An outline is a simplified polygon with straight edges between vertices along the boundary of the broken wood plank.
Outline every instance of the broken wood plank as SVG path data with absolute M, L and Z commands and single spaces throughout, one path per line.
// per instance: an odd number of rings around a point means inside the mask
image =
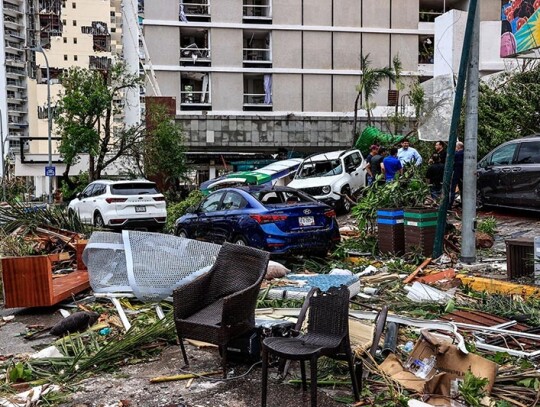
M 453 269 L 448 269 L 443 271 L 416 278 L 415 281 L 426 284 L 430 284 L 446 279 L 453 279 L 456 275 L 455 270 Z
M 150 379 L 151 384 L 152 383 L 158 383 L 172 381 L 183 380 L 206 376 L 217 375 L 219 375 L 223 373 L 223 371 L 215 371 L 211 372 L 205 372 L 198 374 L 184 374 L 169 376 L 160 376 Z
M 403 283 L 406 284 L 410 283 L 416 276 L 420 271 L 421 271 L 431 262 L 432 258 L 426 258 L 423 263 L 418 266 L 415 271 L 414 271 L 407 277 L 403 280 Z

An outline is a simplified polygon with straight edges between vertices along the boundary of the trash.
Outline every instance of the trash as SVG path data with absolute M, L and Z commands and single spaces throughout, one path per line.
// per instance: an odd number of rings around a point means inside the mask
M 408 370 L 395 355 L 391 354 L 386 359 L 378 368 L 405 387 L 410 390 L 432 396 L 426 402 L 437 401 L 435 405 L 452 406 L 452 400 L 448 399 L 451 394 L 452 381 L 463 379 L 468 370 L 475 376 L 481 378 L 487 378 L 488 382 L 485 388 L 489 395 L 493 386 L 497 371 L 497 364 L 475 354 L 465 354 L 452 344 L 451 338 L 441 338 L 422 329 L 420 338 L 417 342 L 408 360 L 414 361 L 412 367 L 419 367 L 414 374 Z M 425 374 L 426 379 L 422 379 Z
M 85 330 L 96 322 L 99 318 L 99 314 L 93 312 L 85 311 L 80 311 L 82 312 L 77 312 L 64 319 L 60 321 L 56 324 L 50 329 L 50 334 L 57 336 L 63 336 L 64 334 L 76 332 Z
M 65 356 L 54 346 L 50 346 L 46 348 L 45 348 L 38 352 L 31 355 L 29 356 L 34 359 L 53 358 L 55 357 L 60 358 Z
M 334 268 L 327 274 L 332 275 L 349 275 L 349 276 L 353 274 L 352 271 L 346 269 Z
M 413 301 L 417 302 L 430 301 L 442 303 L 446 303 L 454 297 L 457 288 L 453 288 L 445 292 L 424 284 L 418 282 L 414 282 L 412 287 L 403 287 L 409 291 L 406 297 Z
M 280 263 L 276 262 L 277 261 L 270 260 L 268 264 L 267 271 L 264 279 L 271 280 L 275 278 L 280 278 L 285 276 L 292 271 Z
M 419 272 L 423 270 L 431 261 L 431 258 L 427 258 L 424 262 L 413 271 L 408 277 L 403 280 L 403 283 L 406 284 L 410 283 L 416 276 Z
M 111 328 L 107 327 L 106 328 L 102 328 L 102 329 L 98 331 L 99 335 L 105 336 L 109 334 L 110 334 L 111 330 L 112 332 Z
M 402 350 L 406 353 L 410 353 L 412 350 L 414 346 L 414 343 L 412 341 L 408 341 L 403 347 Z

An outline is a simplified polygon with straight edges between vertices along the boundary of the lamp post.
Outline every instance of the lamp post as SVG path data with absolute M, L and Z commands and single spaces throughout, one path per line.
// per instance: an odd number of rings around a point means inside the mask
M 4 152 L 5 144 L 3 130 L 3 123 L 2 112 L 0 109 L 0 146 L 1 162 L 2 168 L 1 166 L 2 174 L 1 180 L 2 184 L 2 201 L 6 201 L 6 197 L 5 172 L 6 167 L 5 162 L 5 150 Z
M 50 69 L 48 59 L 46 53 L 41 45 L 36 46 L 38 47 L 33 47 L 29 48 L 30 51 L 39 52 L 43 54 L 45 60 L 47 77 L 47 108 L 48 130 L 48 168 L 50 169 L 52 166 L 52 120 L 51 107 L 50 84 Z M 53 203 L 52 183 L 52 175 L 47 175 L 48 181 L 48 203 L 51 204 Z

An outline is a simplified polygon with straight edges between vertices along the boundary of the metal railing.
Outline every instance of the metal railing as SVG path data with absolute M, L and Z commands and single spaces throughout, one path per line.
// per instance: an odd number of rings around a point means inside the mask
M 261 48 L 244 48 L 243 51 L 243 60 L 246 61 L 255 61 L 270 62 L 271 60 L 270 55 L 270 51 L 269 49 Z
M 197 60 L 201 60 L 206 61 L 210 60 L 210 48 L 205 48 L 193 47 L 190 46 L 186 47 L 180 47 L 180 61 L 191 61 L 196 62 Z
M 181 1 L 179 5 L 183 5 L 184 13 L 186 16 L 193 15 L 206 15 L 204 16 L 210 15 L 210 8 L 209 1 L 199 1 L 201 2 L 193 1 Z
M 271 9 L 270 5 L 244 5 L 243 8 L 243 16 L 248 17 L 257 17 L 270 18 L 271 14 Z
M 210 95 L 208 91 L 193 91 L 181 91 L 181 104 L 205 104 L 207 105 L 211 103 L 209 99 L 210 99 Z
M 254 94 L 256 93 L 245 93 L 244 96 L 244 104 L 259 105 L 264 105 L 266 96 L 264 93 L 260 94 L 261 93 Z M 270 104 L 265 104 L 268 105 Z

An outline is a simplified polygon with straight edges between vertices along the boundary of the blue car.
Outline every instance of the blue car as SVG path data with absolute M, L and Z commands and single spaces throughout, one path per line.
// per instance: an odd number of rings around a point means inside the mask
M 335 212 L 331 207 L 316 200 L 303 192 L 288 187 L 254 186 L 219 189 L 207 196 L 199 205 L 177 220 L 175 226 L 175 235 L 200 240 L 221 244 L 225 241 L 259 248 L 267 251 L 276 256 L 287 255 L 311 255 L 322 257 L 339 242 L 340 236 Z

